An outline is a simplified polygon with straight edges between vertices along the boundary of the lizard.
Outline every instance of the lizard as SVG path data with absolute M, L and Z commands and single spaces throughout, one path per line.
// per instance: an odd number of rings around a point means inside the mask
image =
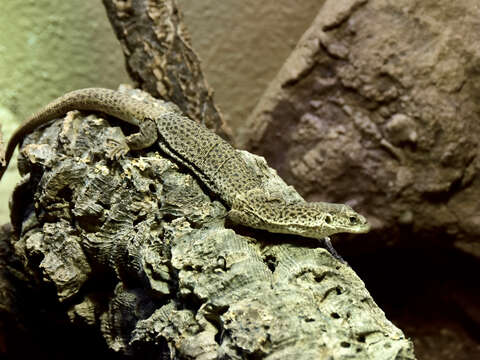
M 128 148 L 117 148 L 108 155 L 111 159 L 122 157 L 130 150 L 139 150 L 150 147 L 156 142 L 162 151 L 168 156 L 191 171 L 208 189 L 218 196 L 230 208 L 226 216 L 235 223 L 275 233 L 293 234 L 325 241 L 328 248 L 333 251 L 328 236 L 341 232 L 354 233 L 368 233 L 369 225 L 366 219 L 347 205 L 322 202 L 308 202 L 288 203 L 272 196 L 264 187 L 260 179 L 252 173 L 248 166 L 233 146 L 202 125 L 179 113 L 178 108 L 172 103 L 158 101 L 154 103 L 139 100 L 124 92 L 100 88 L 86 88 L 67 93 L 48 104 L 18 127 L 11 137 L 4 153 L 0 160 L 0 180 L 3 175 L 17 145 L 21 144 L 25 136 L 39 127 L 73 110 L 82 110 L 106 113 L 139 128 L 138 132 L 126 137 Z

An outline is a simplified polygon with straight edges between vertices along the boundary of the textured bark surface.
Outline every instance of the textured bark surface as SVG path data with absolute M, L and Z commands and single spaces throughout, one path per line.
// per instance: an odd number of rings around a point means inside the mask
M 92 115 L 86 117 L 74 112 L 40 131 L 35 132 L 26 139 L 19 165 L 24 177 L 13 194 L 12 223 L 19 240 L 10 243 L 16 257 L 23 260 L 23 271 L 40 295 L 57 304 L 54 308 L 65 329 L 83 327 L 90 337 L 104 339 L 103 354 L 109 349 L 117 354 L 151 358 L 200 359 L 290 358 L 307 359 L 329 358 L 344 359 L 414 359 L 412 343 L 391 323 L 369 295 L 362 282 L 348 265 L 339 262 L 313 240 L 237 227 L 225 227 L 226 209 L 218 200 L 208 195 L 194 178 L 153 148 L 148 152 L 138 152 L 118 161 L 106 159 L 110 143 L 125 141 L 121 130 L 105 120 Z M 242 152 L 252 169 L 287 196 L 299 196 L 258 157 Z
M 207 84 L 202 71 L 198 57 L 190 45 L 190 39 L 175 0 L 131 0 L 127 1 L 111 0 L 103 0 L 110 21 L 122 46 L 126 61 L 127 69 L 136 86 L 148 92 L 154 96 L 177 104 L 187 116 L 211 129 L 226 140 L 231 140 L 230 130 L 223 120 L 220 112 L 213 101 L 213 92 Z
M 480 328 L 479 311 L 480 288 L 474 274 L 478 272 L 480 253 L 480 186 L 478 149 L 480 125 L 480 9 L 476 0 L 449 1 L 423 0 L 383 1 L 344 0 L 327 2 L 260 101 L 245 127 L 240 146 L 260 155 L 308 200 L 346 202 L 367 216 L 373 227 L 366 242 L 348 242 L 348 252 L 357 256 L 355 260 L 366 282 L 376 283 L 375 288 L 386 296 L 382 303 L 398 315 L 399 322 L 411 330 L 424 352 L 417 351 L 419 358 L 443 359 L 480 357 L 478 332 Z M 400 311 L 401 306 L 418 312 L 414 314 Z

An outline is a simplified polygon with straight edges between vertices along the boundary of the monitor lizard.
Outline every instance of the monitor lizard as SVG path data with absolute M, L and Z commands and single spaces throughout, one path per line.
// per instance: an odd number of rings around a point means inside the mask
M 139 127 L 139 132 L 126 137 L 128 148 L 117 148 L 108 156 L 115 159 L 123 156 L 130 150 L 139 150 L 148 147 L 157 142 L 161 150 L 174 160 L 187 168 L 208 188 L 222 199 L 229 209 L 228 216 L 233 222 L 246 226 L 278 233 L 294 234 L 309 238 L 324 239 L 329 246 L 328 236 L 337 233 L 365 233 L 370 229 L 366 219 L 347 205 L 322 202 L 308 202 L 288 203 L 272 196 L 264 187 L 261 180 L 252 172 L 237 151 L 227 142 L 203 126 L 180 114 L 175 105 L 159 102 L 154 104 L 139 100 L 124 92 L 98 88 L 87 88 L 69 92 L 53 101 L 18 127 L 10 139 L 4 154 L 1 158 L 0 179 L 5 171 L 16 146 L 22 142 L 25 136 L 40 126 L 73 110 L 85 110 L 102 112 Z

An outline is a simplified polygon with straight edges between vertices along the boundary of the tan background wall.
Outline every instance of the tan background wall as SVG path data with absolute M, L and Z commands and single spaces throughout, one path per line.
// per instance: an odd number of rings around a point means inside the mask
M 215 98 L 230 125 L 234 128 L 241 126 L 267 85 L 277 72 L 303 33 L 310 25 L 324 1 L 304 0 L 300 1 L 284 0 L 220 0 L 179 0 L 179 5 L 185 14 L 185 21 L 191 34 L 193 45 L 202 59 L 208 81 L 215 91 Z
M 0 119 L 6 140 L 18 123 L 43 104 L 67 91 L 78 88 L 96 86 L 115 88 L 118 84 L 129 81 L 123 66 L 123 57 L 109 24 L 100 1 L 84 0 L 55 1 L 47 0 L 2 0 L 2 10 L 0 14 Z M 276 73 L 298 39 L 311 23 L 323 1 L 305 0 L 301 1 L 281 0 L 221 0 L 178 0 L 179 6 L 185 15 L 185 21 L 192 37 L 193 45 L 202 59 L 208 81 L 215 90 L 217 102 L 233 129 L 241 125 L 268 83 Z M 16 166 L 11 166 L 0 184 L 0 223 L 8 221 L 8 209 L 7 202 L 13 186 L 18 180 Z

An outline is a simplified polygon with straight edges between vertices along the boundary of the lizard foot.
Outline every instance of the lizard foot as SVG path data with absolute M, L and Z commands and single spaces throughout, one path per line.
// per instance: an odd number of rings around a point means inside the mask
M 334 248 L 329 237 L 325 237 L 322 239 L 324 245 L 333 257 L 341 262 L 345 264 L 347 264 L 347 263 L 338 253 Z
M 129 148 L 133 150 L 139 150 L 147 148 L 154 144 L 158 138 L 158 134 L 156 124 L 153 120 L 149 119 L 144 120 L 139 122 L 139 132 L 129 135 L 126 139 Z
M 117 160 L 123 158 L 129 151 L 130 150 L 128 146 L 125 142 L 118 142 L 111 139 L 110 140 L 106 145 L 107 149 L 106 152 L 106 156 L 111 160 Z

